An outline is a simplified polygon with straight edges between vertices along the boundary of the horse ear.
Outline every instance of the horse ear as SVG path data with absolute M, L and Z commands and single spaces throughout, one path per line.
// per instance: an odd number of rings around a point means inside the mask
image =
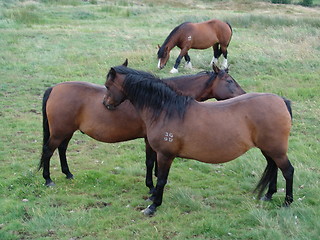
M 128 65 L 128 60 L 127 57 L 125 61 L 122 65 L 127 67 Z
M 161 47 L 158 43 L 157 45 L 160 50 Z
M 224 71 L 227 73 L 229 73 L 230 65 L 228 65 L 226 69 Z
M 214 62 L 212 65 L 213 72 L 214 71 L 216 73 L 218 73 L 220 70 Z
M 116 73 L 116 72 L 114 68 L 111 68 L 107 76 L 107 80 L 111 78 L 112 81 L 115 77 Z

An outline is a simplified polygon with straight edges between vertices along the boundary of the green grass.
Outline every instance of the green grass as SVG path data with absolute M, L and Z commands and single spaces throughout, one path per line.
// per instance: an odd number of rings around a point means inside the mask
M 276 5 L 267 1 L 259 2 L 251 0 L 235 1 L 150 1 L 77 1 L 71 0 L 11 1 L 0 1 L 0 127 L 0 239 L 244 239 L 317 239 L 320 234 L 319 181 L 320 171 L 319 150 L 320 82 L 319 7 L 307 8 L 296 5 Z M 213 165 L 178 158 L 174 161 L 165 191 L 163 204 L 153 218 L 146 218 L 139 212 L 149 204 L 144 199 L 148 196 L 144 181 L 144 144 L 142 139 L 114 144 L 100 143 L 76 131 L 68 150 L 69 165 L 76 179 L 68 181 L 61 172 L 57 152 L 51 160 L 51 175 L 57 186 L 53 188 L 46 188 L 41 173 L 36 171 L 41 153 L 42 130 L 41 101 L 46 88 L 62 81 L 85 81 L 102 84 L 110 67 L 121 64 L 127 57 L 131 67 L 152 72 L 161 77 L 167 77 L 178 53 L 177 49 L 173 50 L 166 68 L 161 71 L 157 69 L 157 44 L 161 44 L 174 27 L 184 21 L 203 21 L 214 17 L 229 21 L 234 30 L 229 52 L 230 73 L 247 92 L 271 92 L 287 97 L 292 101 L 293 113 L 293 126 L 290 139 L 288 156 L 295 167 L 294 190 L 295 201 L 289 209 L 278 208 L 283 200 L 285 182 L 279 173 L 279 190 L 270 203 L 257 202 L 252 192 L 266 164 L 259 150 L 254 149 L 234 161 L 225 164 Z M 209 69 L 209 63 L 212 58 L 212 50 L 190 50 L 194 70 L 179 69 L 181 74 L 190 74 Z

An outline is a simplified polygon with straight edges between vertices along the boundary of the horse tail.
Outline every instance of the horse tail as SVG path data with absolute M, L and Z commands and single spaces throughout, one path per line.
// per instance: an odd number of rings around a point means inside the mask
M 293 116 L 292 115 L 291 101 L 283 97 L 282 98 L 284 101 L 286 105 L 287 109 L 290 114 L 291 119 L 291 121 Z
M 231 31 L 231 33 L 229 41 L 227 45 L 228 46 L 230 44 L 233 33 L 233 30 L 229 22 L 226 22 L 226 23 L 229 27 Z
M 259 182 L 253 192 L 257 192 L 258 190 L 258 199 L 261 199 L 262 194 L 264 190 L 265 190 L 267 186 L 270 182 L 276 171 L 277 171 L 277 167 L 276 163 L 272 160 L 270 161 L 268 161 L 268 163 L 265 169 Z
M 49 97 L 53 88 L 51 87 L 45 91 L 43 98 L 42 105 L 43 127 L 43 143 L 42 156 L 44 155 L 44 149 L 47 144 L 50 137 L 50 133 L 48 121 L 46 107 Z M 44 161 L 43 163 L 44 158 L 43 157 L 41 157 L 38 169 L 39 170 L 43 167 Z

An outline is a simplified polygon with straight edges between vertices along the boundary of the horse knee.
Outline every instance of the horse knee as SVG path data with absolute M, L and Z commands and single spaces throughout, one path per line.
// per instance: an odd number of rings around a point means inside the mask
M 167 183 L 167 179 L 159 179 L 158 177 L 157 186 L 159 188 L 164 188 L 164 187 Z

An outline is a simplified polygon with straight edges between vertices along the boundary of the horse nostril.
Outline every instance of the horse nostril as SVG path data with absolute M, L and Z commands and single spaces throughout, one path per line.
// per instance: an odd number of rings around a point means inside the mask
M 108 105 L 107 103 L 106 108 L 109 110 L 115 110 L 115 107 L 112 105 Z

